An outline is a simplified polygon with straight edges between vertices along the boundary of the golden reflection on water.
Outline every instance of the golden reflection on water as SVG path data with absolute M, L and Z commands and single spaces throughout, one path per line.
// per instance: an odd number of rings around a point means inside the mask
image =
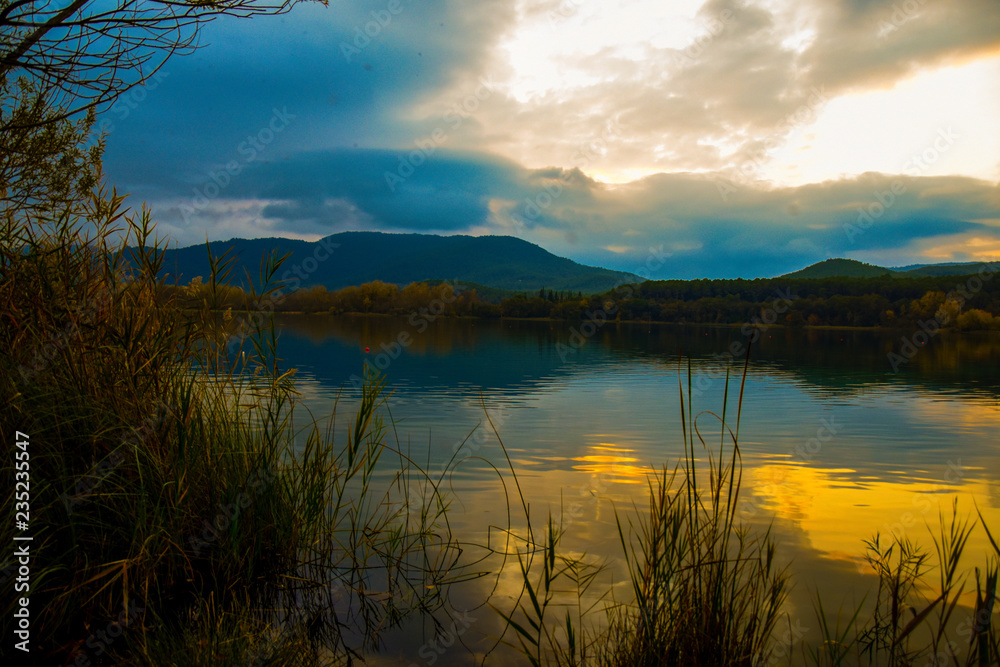
M 594 452 L 575 457 L 571 460 L 579 463 L 572 465 L 573 470 L 609 478 L 616 482 L 630 484 L 644 483 L 649 471 L 648 466 L 634 465 L 640 461 L 637 457 L 628 455 L 636 450 L 620 447 L 612 443 L 602 442 L 596 445 L 592 445 L 588 448 Z
M 786 521 L 800 531 L 807 545 L 827 559 L 856 562 L 864 555 L 863 540 L 871 538 L 878 531 L 885 539 L 895 534 L 932 548 L 932 535 L 937 535 L 941 517 L 950 520 L 953 500 L 958 499 L 958 516 L 975 518 L 977 506 L 989 526 L 1000 526 L 1000 508 L 991 503 L 991 489 L 989 481 L 969 476 L 979 471 L 955 467 L 942 470 L 941 479 L 918 477 L 901 478 L 897 481 L 872 477 L 856 478 L 849 469 L 828 469 L 774 462 L 764 463 L 743 472 L 749 497 L 744 512 L 758 508 Z M 970 564 L 983 564 L 983 555 L 991 552 L 987 534 L 978 527 L 969 539 L 966 551 Z
M 977 432 L 988 429 L 996 430 L 1000 429 L 1000 408 L 995 400 L 967 399 L 963 401 L 947 400 L 931 395 L 923 395 L 906 399 L 911 403 L 914 420 L 930 428 L 940 428 L 959 429 L 965 432 Z M 996 446 L 996 439 L 992 445 Z

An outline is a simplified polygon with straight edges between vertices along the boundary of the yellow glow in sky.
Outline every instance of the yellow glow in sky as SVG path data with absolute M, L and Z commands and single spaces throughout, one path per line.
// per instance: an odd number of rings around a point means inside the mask
M 600 77 L 586 74 L 586 69 L 578 65 L 580 60 L 602 52 L 617 57 L 638 59 L 643 57 L 645 45 L 654 48 L 684 48 L 703 29 L 697 21 L 695 15 L 702 2 L 698 0 L 677 0 L 667 3 L 657 0 L 618 0 L 599 2 L 592 0 L 566 0 L 541 13 L 528 11 L 536 4 L 522 0 L 519 4 L 520 23 L 501 45 L 501 50 L 506 52 L 512 72 L 508 90 L 513 97 L 523 103 L 538 97 L 551 96 L 558 98 L 561 92 L 595 83 Z
M 672 77 L 685 75 L 663 56 L 665 49 L 683 50 L 706 39 L 704 51 L 695 58 L 701 65 L 746 42 L 736 31 L 742 17 L 738 10 L 719 32 L 712 34 L 712 17 L 699 13 L 704 0 L 687 0 L 665 3 L 658 0 L 566 0 L 548 5 L 522 0 L 518 3 L 519 20 L 497 47 L 499 87 L 522 116 L 517 122 L 531 126 L 530 118 L 565 118 L 565 122 L 539 132 L 508 131 L 498 151 L 528 167 L 579 166 L 590 176 L 605 183 L 622 183 L 665 171 L 700 172 L 735 167 L 745 159 L 739 152 L 749 141 L 774 139 L 751 127 L 717 127 L 695 142 L 667 126 L 660 141 L 628 135 L 612 140 L 609 152 L 584 164 L 564 164 L 572 146 L 588 140 L 594 130 L 584 119 L 596 116 L 632 118 L 635 123 L 656 116 L 656 108 L 670 98 Z M 1000 54 L 958 65 L 926 70 L 889 88 L 839 93 L 767 152 L 755 175 L 779 186 L 795 186 L 871 172 L 920 176 L 962 175 L 993 181 L 1000 179 Z M 774 36 L 789 54 L 802 54 L 816 38 L 820 15 L 806 6 L 780 0 L 759 0 L 743 7 L 752 22 L 751 10 L 763 8 L 772 13 Z M 720 92 L 709 73 L 702 79 L 675 86 L 694 117 L 703 103 L 718 104 Z M 699 154 L 696 144 L 718 150 L 723 163 L 710 162 L 712 153 Z M 498 122 L 514 117 L 508 109 Z M 739 66 L 722 60 L 727 68 Z
M 853 175 L 869 171 L 916 176 L 967 175 L 993 181 L 1000 180 L 1000 134 L 996 120 L 1000 111 L 1000 61 L 999 57 L 923 73 L 888 90 L 878 90 L 839 97 L 829 102 L 812 125 L 794 130 L 785 145 L 773 153 L 773 160 L 763 171 L 763 176 L 783 185 L 798 185 Z

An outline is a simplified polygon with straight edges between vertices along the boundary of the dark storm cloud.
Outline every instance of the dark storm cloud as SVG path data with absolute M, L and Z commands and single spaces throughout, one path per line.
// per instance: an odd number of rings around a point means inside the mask
M 388 14 L 388 1 L 297 5 L 289 15 L 251 20 L 220 19 L 208 25 L 202 36 L 203 48 L 190 56 L 175 58 L 166 63 L 163 82 L 130 109 L 114 109 L 103 118 L 112 125 L 106 162 L 108 171 L 127 187 L 152 185 L 165 173 L 175 172 L 196 179 L 207 166 L 232 160 L 240 143 L 262 130 L 276 108 L 296 117 L 283 136 L 269 147 L 267 160 L 298 151 L 339 147 L 391 147 L 406 143 L 413 132 L 398 116 L 417 99 L 478 68 L 494 39 L 493 35 L 509 13 L 508 3 L 495 1 L 477 3 L 473 9 L 456 2 L 400 0 L 397 14 Z
M 490 202 L 499 198 L 523 209 L 529 198 L 559 189 L 560 209 L 568 205 L 584 206 L 593 203 L 591 190 L 600 186 L 578 170 L 547 169 L 528 171 L 510 161 L 488 155 L 414 149 L 408 152 L 371 149 L 339 149 L 301 153 L 277 162 L 253 162 L 229 176 L 222 167 L 211 171 L 200 182 L 192 184 L 180 179 L 165 179 L 153 204 L 160 219 L 179 229 L 200 229 L 209 214 L 238 201 L 261 202 L 259 217 L 270 231 L 309 233 L 342 231 L 362 220 L 371 223 L 373 229 L 455 232 L 491 223 Z M 530 220 L 543 225 L 548 218 L 528 216 Z
M 692 174 L 662 174 L 617 187 L 598 183 L 579 171 L 554 168 L 531 170 L 491 155 L 440 151 L 416 161 L 417 151 L 341 150 L 302 153 L 279 163 L 260 163 L 235 177 L 228 189 L 196 206 L 188 184 L 180 183 L 154 210 L 159 218 L 178 229 L 202 227 L 244 200 L 259 203 L 235 236 L 324 235 L 351 229 L 455 233 L 476 229 L 521 235 L 560 254 L 625 270 L 637 270 L 656 247 L 671 256 L 658 275 L 680 277 L 776 275 L 833 256 L 858 256 L 969 232 L 996 239 L 1000 214 L 1000 191 L 993 185 L 965 177 L 916 177 L 873 174 L 793 188 L 764 189 L 748 186 L 731 191 L 715 177 Z M 186 206 L 191 219 L 183 219 Z
M 698 175 L 661 175 L 651 177 L 616 190 L 602 214 L 616 234 L 606 233 L 589 245 L 629 246 L 613 264 L 626 270 L 630 263 L 641 264 L 650 247 L 662 243 L 673 255 L 662 270 L 667 274 L 687 278 L 719 276 L 750 277 L 777 275 L 829 257 L 849 256 L 860 258 L 887 248 L 905 248 L 918 241 L 932 241 L 940 237 L 975 232 L 985 237 L 1000 238 L 1000 190 L 991 184 L 969 178 L 951 177 L 921 178 L 873 174 L 793 188 L 762 189 L 747 187 L 728 194 L 726 202 L 721 200 L 716 179 Z M 613 255 L 589 252 L 585 256 L 611 264 Z
M 264 217 L 295 220 L 316 201 L 331 198 L 348 199 L 376 222 L 379 228 L 420 231 L 465 231 L 469 226 L 487 223 L 489 199 L 499 193 L 511 191 L 515 187 L 510 178 L 518 169 L 506 161 L 446 154 L 426 156 L 419 151 L 344 150 L 301 155 L 266 177 L 268 197 L 293 200 L 278 207 L 267 207 Z M 333 226 L 339 221 L 334 217 L 325 217 Z M 293 216 L 280 215 L 281 211 L 291 211 Z

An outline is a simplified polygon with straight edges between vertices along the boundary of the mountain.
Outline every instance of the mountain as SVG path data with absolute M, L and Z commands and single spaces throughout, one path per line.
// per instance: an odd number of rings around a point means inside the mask
M 976 273 L 982 264 L 977 262 L 969 263 L 942 264 L 920 265 L 915 265 L 893 269 L 899 274 L 905 276 L 927 276 L 934 277 L 950 275 L 965 275 Z
M 873 277 L 894 273 L 890 269 L 849 259 L 837 258 L 823 261 L 812 265 L 798 271 L 780 276 L 784 278 L 818 278 L 841 277 Z
M 301 286 L 321 285 L 333 290 L 376 280 L 402 285 L 425 280 L 451 280 L 476 283 L 497 289 L 536 291 L 541 288 L 595 293 L 609 290 L 621 282 L 642 282 L 641 278 L 632 274 L 584 265 L 555 255 L 532 243 L 510 236 L 444 236 L 421 234 L 393 234 L 378 232 L 344 232 L 313 242 L 281 238 L 237 239 L 209 243 L 212 253 L 217 258 L 230 249 L 236 260 L 233 265 L 234 283 L 245 284 L 245 270 L 258 283 L 262 258 L 274 251 L 279 254 L 292 253 L 278 273 L 278 277 L 300 281 Z M 165 251 L 163 277 L 184 284 L 196 276 L 207 280 L 210 273 L 207 249 L 204 244 Z
M 817 278 L 840 277 L 874 277 L 888 274 L 895 278 L 937 277 L 953 275 L 969 275 L 977 272 L 982 264 L 978 262 L 962 263 L 918 264 L 889 268 L 869 264 L 854 260 L 837 258 L 826 260 L 809 266 L 798 271 L 780 276 L 782 278 Z

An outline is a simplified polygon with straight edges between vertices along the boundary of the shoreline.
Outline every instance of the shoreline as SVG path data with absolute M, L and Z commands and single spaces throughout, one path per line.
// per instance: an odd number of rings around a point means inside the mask
M 915 329 L 911 326 L 907 327 L 815 325 L 789 325 L 776 323 L 762 327 L 761 331 L 774 329 L 787 330 L 826 331 L 911 332 Z M 606 321 L 601 327 L 613 324 L 652 325 L 678 327 L 707 327 L 723 329 L 739 329 L 747 325 L 747 322 L 735 323 L 672 322 L 653 320 L 616 320 Z M 273 313 L 278 316 L 315 316 L 388 319 L 396 318 L 405 319 L 409 314 L 373 313 L 332 313 L 316 311 L 282 311 Z M 486 321 L 504 321 L 554 323 L 566 323 L 572 326 L 579 321 L 556 318 L 498 317 L 485 317 L 470 315 L 440 315 L 435 319 Z M 985 329 L 962 331 L 949 327 L 942 327 L 939 333 L 970 334 L 1000 334 L 1000 331 Z

